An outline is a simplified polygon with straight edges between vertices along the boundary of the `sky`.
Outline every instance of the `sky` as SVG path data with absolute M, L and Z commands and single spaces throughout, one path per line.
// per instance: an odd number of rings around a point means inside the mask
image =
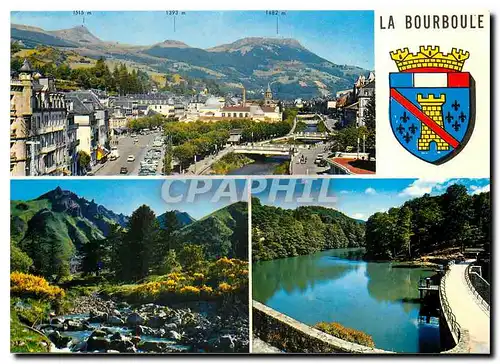
M 11 180 L 11 200 L 27 200 L 34 199 L 47 192 L 59 186 L 64 190 L 68 190 L 90 201 L 94 199 L 96 203 L 114 212 L 129 215 L 141 205 L 146 204 L 158 215 L 170 210 L 177 210 L 189 213 L 194 219 L 199 219 L 221 208 L 239 200 L 247 200 L 247 194 L 244 190 L 244 180 L 228 180 L 229 186 L 221 185 L 221 179 L 207 179 L 202 181 L 194 180 L 170 180 L 166 184 L 164 180 L 150 179 L 37 179 L 35 180 Z M 217 198 L 217 191 L 233 192 L 231 196 Z M 204 182 L 210 183 L 205 188 Z M 201 193 L 206 188 L 207 192 Z M 194 193 L 199 189 L 200 193 Z M 181 201 L 173 201 L 177 199 Z
M 158 215 L 170 210 L 177 210 L 187 212 L 194 218 L 199 219 L 225 206 L 238 201 L 247 201 L 247 192 L 244 179 L 189 179 L 185 180 L 163 179 L 55 179 L 11 180 L 11 200 L 28 200 L 36 198 L 58 186 L 65 190 L 69 190 L 86 199 L 92 200 L 115 212 L 129 215 L 142 204 L 150 206 Z M 306 179 L 291 179 L 287 178 L 265 179 L 254 180 L 251 187 L 253 196 L 259 198 L 263 204 L 292 209 L 302 205 L 318 205 L 336 209 L 355 219 L 366 220 L 374 213 L 385 211 L 392 207 L 396 207 L 411 199 L 422 196 L 426 193 L 437 195 L 444 193 L 447 187 L 455 183 L 463 184 L 471 194 L 490 191 L 490 179 L 400 179 L 360 178 L 308 178 L 311 189 L 309 194 L 303 194 L 307 190 Z M 300 199 L 311 196 L 309 201 Z M 276 193 L 273 198 L 273 189 Z
M 470 194 L 490 191 L 490 179 L 398 179 L 336 178 L 334 179 L 318 179 L 313 182 L 310 195 L 314 200 L 310 202 L 296 202 L 302 196 L 305 187 L 304 180 L 297 179 L 295 188 L 290 189 L 290 202 L 287 202 L 286 191 L 277 192 L 273 199 L 272 184 L 268 183 L 264 191 L 252 194 L 253 197 L 258 197 L 263 204 L 276 206 L 289 209 L 293 209 L 302 205 L 318 205 L 336 209 L 351 217 L 362 220 L 367 220 L 373 213 L 386 211 L 390 208 L 400 206 L 405 202 L 411 199 L 422 196 L 426 193 L 437 195 L 444 193 L 449 186 L 457 182 L 466 186 Z M 290 179 L 282 179 L 279 185 L 290 186 Z M 322 183 L 325 183 L 325 193 L 321 194 Z M 251 187 L 255 191 L 258 187 L 256 181 Z
M 182 15 L 175 16 L 175 33 L 173 16 L 163 11 L 128 12 L 94 11 L 90 16 L 75 15 L 71 12 L 11 12 L 11 23 L 35 26 L 48 30 L 66 29 L 84 24 L 96 36 L 102 40 L 137 45 L 151 45 L 168 39 L 181 41 L 193 47 L 206 48 L 233 42 L 244 37 L 270 37 L 293 38 L 299 41 L 305 48 L 334 63 L 359 66 L 370 70 L 374 70 L 374 15 L 372 11 L 289 11 L 284 15 L 279 15 L 279 34 L 276 33 L 276 15 L 267 15 L 265 11 L 189 11 Z

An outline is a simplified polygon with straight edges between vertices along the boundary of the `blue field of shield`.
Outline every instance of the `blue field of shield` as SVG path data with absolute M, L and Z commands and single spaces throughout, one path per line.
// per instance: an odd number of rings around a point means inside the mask
M 442 114 L 444 125 L 444 129 L 456 140 L 460 143 L 469 135 L 469 129 L 472 123 L 470 121 L 470 88 L 449 88 L 445 87 L 441 88 L 427 87 L 418 88 L 410 87 L 394 87 L 401 95 L 422 111 L 422 108 L 417 101 L 417 95 L 420 94 L 425 98 L 433 94 L 436 98 L 445 95 L 445 102 L 442 106 Z M 427 162 L 437 164 L 448 157 L 453 153 L 457 153 L 451 145 L 447 151 L 438 151 L 436 143 L 431 141 L 429 151 L 423 151 L 418 149 L 418 140 L 421 134 L 422 124 L 418 119 L 400 104 L 391 97 L 389 110 L 391 126 L 395 136 L 398 141 L 404 148 L 415 156 Z

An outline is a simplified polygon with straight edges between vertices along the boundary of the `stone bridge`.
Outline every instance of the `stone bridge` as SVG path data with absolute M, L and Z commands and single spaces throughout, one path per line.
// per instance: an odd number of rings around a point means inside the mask
M 295 140 L 326 140 L 330 137 L 330 133 L 310 132 L 298 132 L 291 135 L 291 137 Z
M 267 145 L 241 145 L 235 146 L 233 152 L 239 154 L 249 154 L 270 155 L 275 155 L 290 156 L 293 152 L 293 146 L 286 144 L 271 144 Z

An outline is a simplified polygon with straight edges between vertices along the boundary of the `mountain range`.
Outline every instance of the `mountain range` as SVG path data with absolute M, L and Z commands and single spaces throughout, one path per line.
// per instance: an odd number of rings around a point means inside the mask
M 110 233 L 110 225 L 117 224 L 126 230 L 130 216 L 118 214 L 102 205 L 97 204 L 94 200 L 90 201 L 72 192 L 58 187 L 34 199 L 25 201 L 11 200 L 11 242 L 23 251 L 34 261 L 35 267 L 38 271 L 43 271 L 43 267 L 51 267 L 53 258 L 69 262 L 72 257 L 77 256 L 82 249 L 83 245 L 94 239 L 103 239 Z M 181 228 L 175 232 L 181 244 L 190 243 L 204 246 L 208 257 L 226 256 L 247 257 L 248 249 L 241 246 L 241 240 L 247 241 L 247 207 L 245 202 L 239 202 L 216 211 L 200 220 L 196 220 L 185 212 L 174 210 Z M 157 216 L 160 227 L 164 229 L 165 213 Z
M 275 97 L 281 99 L 306 98 L 329 95 L 341 90 L 350 88 L 360 74 L 367 75 L 369 71 L 352 65 L 339 65 L 320 57 L 306 48 L 295 39 L 285 38 L 268 38 L 256 37 L 240 39 L 234 42 L 205 49 L 195 48 L 176 40 L 168 40 L 152 45 L 137 46 L 103 41 L 91 33 L 86 27 L 82 26 L 62 30 L 48 31 L 35 27 L 15 24 L 11 24 L 11 40 L 16 41 L 28 48 L 44 45 L 75 52 L 84 57 L 96 58 L 103 57 L 109 60 L 117 60 L 127 62 L 131 65 L 154 72 L 178 74 L 185 77 L 215 80 L 228 90 L 241 91 L 242 86 L 246 87 L 248 98 L 261 99 L 265 89 L 270 83 Z

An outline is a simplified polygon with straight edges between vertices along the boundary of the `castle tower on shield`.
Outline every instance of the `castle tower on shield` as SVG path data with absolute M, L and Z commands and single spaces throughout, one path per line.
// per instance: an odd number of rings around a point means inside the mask
M 445 94 L 442 94 L 438 97 L 431 94 L 426 98 L 421 94 L 417 94 L 417 101 L 422 108 L 422 111 L 433 120 L 442 128 L 444 129 L 442 106 L 445 102 Z M 429 151 L 431 142 L 435 142 L 437 151 L 446 151 L 450 148 L 449 144 L 423 123 L 421 123 L 421 132 L 418 141 L 418 151 Z

